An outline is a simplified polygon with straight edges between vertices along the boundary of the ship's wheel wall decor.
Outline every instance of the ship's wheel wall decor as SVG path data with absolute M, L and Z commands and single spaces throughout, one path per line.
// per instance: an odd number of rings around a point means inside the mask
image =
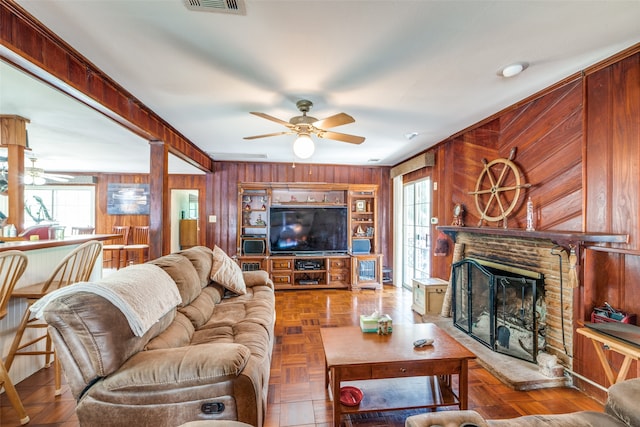
M 508 158 L 500 158 L 489 162 L 482 158 L 483 168 L 476 182 L 475 190 L 468 193 L 474 195 L 476 207 L 480 216 L 479 227 L 486 222 L 494 222 L 503 221 L 503 227 L 507 229 L 507 219 L 519 203 L 520 194 L 522 189 L 531 187 L 531 184 L 524 183 L 519 167 L 514 162 L 517 147 L 513 147 Z

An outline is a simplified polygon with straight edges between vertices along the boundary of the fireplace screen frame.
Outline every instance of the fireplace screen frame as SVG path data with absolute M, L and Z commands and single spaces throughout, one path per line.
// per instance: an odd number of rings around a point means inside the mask
M 467 258 L 452 265 L 452 300 L 453 322 L 456 327 L 494 351 L 535 363 L 538 352 L 545 348 L 545 319 L 540 317 L 540 311 L 537 304 L 544 303 L 544 279 L 542 274 L 486 261 L 487 265 L 483 265 L 480 260 Z M 521 293 L 521 306 L 515 310 L 517 315 L 510 313 L 511 321 L 506 320 L 508 310 L 504 310 L 507 290 L 514 294 Z M 512 330 L 518 334 L 524 334 L 525 340 L 518 338 L 518 346 L 508 344 L 515 339 L 516 335 L 510 340 Z M 518 326 L 513 323 L 513 317 L 518 318 Z M 529 301 L 528 311 L 525 307 L 525 301 Z M 502 270 L 500 266 L 514 271 Z

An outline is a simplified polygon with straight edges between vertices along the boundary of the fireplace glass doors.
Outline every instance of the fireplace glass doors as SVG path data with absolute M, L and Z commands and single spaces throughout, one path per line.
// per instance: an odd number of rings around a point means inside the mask
M 544 335 L 545 316 L 543 278 L 541 274 L 507 266 L 502 266 L 492 263 L 481 264 L 478 260 L 466 259 L 452 265 L 452 275 L 453 293 L 452 297 L 453 319 L 455 326 L 493 350 L 535 363 L 538 352 L 544 349 L 545 342 Z M 506 268 L 510 271 L 500 269 L 496 267 Z

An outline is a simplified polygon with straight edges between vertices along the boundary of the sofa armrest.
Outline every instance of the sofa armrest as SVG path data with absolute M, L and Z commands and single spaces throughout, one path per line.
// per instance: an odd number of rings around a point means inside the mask
M 640 425 L 640 410 L 638 412 L 637 399 L 640 394 L 640 378 L 633 378 L 612 385 L 608 391 L 608 399 L 605 408 L 606 413 L 618 418 L 630 426 L 636 425 Z
M 250 350 L 244 345 L 232 343 L 209 343 L 175 348 L 141 351 L 125 362 L 120 369 L 104 379 L 103 386 L 112 391 L 143 392 L 162 391 L 185 388 L 225 381 L 241 374 L 250 357 Z
M 263 286 L 267 286 L 273 289 L 274 286 L 267 272 L 263 270 L 257 270 L 253 271 L 243 271 L 243 278 L 247 287 L 251 287 L 260 285 Z

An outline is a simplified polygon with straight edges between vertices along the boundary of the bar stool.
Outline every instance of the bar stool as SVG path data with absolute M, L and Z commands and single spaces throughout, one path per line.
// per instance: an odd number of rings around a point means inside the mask
M 28 261 L 26 255 L 20 251 L 15 250 L 11 250 L 0 253 L 0 319 L 3 319 L 7 313 L 7 306 L 13 291 L 15 285 L 25 271 Z M 8 370 L 3 363 L 0 356 L 0 386 L 4 386 L 6 396 L 17 413 L 20 419 L 22 426 L 30 421 L 19 396 L 8 374 Z
M 103 253 L 105 254 L 108 252 L 110 256 L 109 260 L 111 268 L 119 269 L 121 265 L 121 254 L 124 248 L 124 246 L 128 244 L 129 234 L 130 230 L 130 226 L 112 226 L 112 234 L 119 234 L 120 237 L 111 240 L 115 243 L 103 245 Z M 107 262 L 104 258 L 103 264 Z M 115 267 L 114 264 L 114 258 L 115 260 Z
M 27 307 L 18 328 L 5 362 L 6 369 L 9 370 L 16 356 L 26 356 L 45 355 L 45 367 L 50 367 L 52 355 L 55 372 L 55 395 L 59 395 L 61 391 L 61 377 L 60 366 L 55 354 L 49 335 L 46 331 L 47 325 L 32 317 L 29 309 L 33 303 L 50 292 L 71 284 L 88 280 L 95 265 L 97 259 L 102 249 L 102 244 L 98 241 L 90 241 L 84 243 L 65 256 L 46 281 L 14 290 L 12 297 L 17 298 L 25 298 L 27 302 Z M 26 328 L 44 329 L 46 333 L 23 344 L 21 344 Z M 39 342 L 46 338 L 45 350 L 28 350 L 28 348 Z
M 95 227 L 89 226 L 73 226 L 71 229 L 71 233 L 72 235 L 76 235 L 93 234 L 95 229 Z
M 149 226 L 134 226 L 132 232 L 132 240 L 133 244 L 129 245 L 125 245 L 124 249 L 125 253 L 125 261 L 129 261 L 129 252 L 133 252 L 132 262 L 133 264 L 144 263 L 148 255 L 149 243 Z

